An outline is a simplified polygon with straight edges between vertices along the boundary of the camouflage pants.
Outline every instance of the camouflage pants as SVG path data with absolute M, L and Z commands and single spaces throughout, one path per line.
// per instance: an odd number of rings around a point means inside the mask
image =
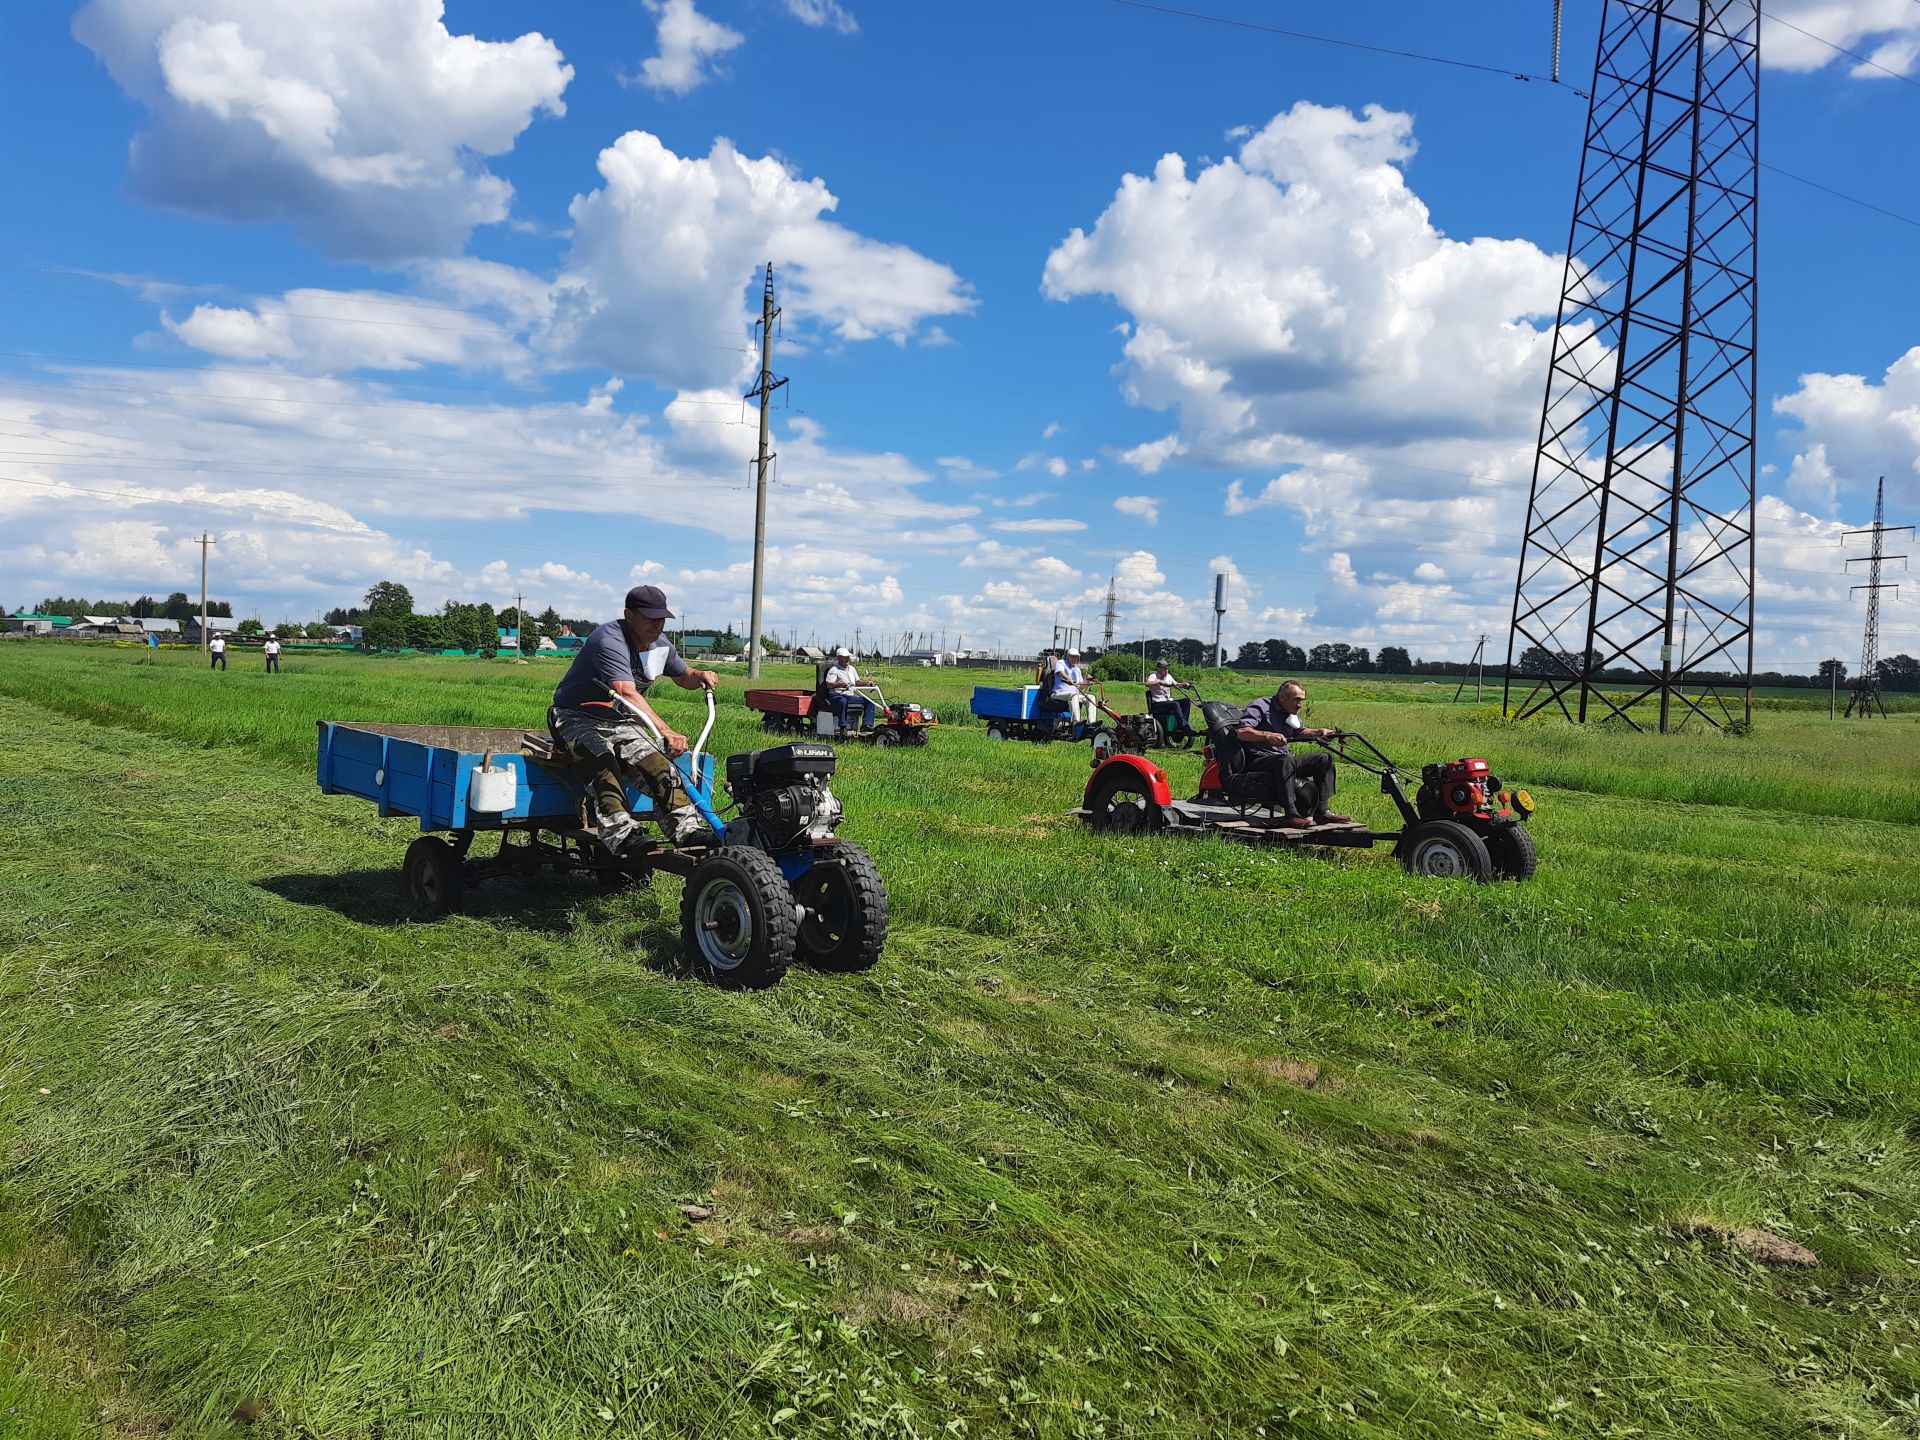
M 599 838 L 616 852 L 635 835 L 638 825 L 627 807 L 625 782 L 630 779 L 652 798 L 656 817 L 671 839 L 699 820 L 669 758 L 637 720 L 555 707 L 548 712 L 549 730 L 571 759 L 573 771 L 585 782 Z

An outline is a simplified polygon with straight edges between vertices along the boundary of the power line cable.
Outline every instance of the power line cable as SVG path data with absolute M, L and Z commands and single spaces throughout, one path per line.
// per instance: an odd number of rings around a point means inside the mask
M 1193 20 L 1276 35 L 1287 38 L 1498 75 L 1526 82 L 1538 82 L 1571 90 L 1584 98 L 1586 93 L 1550 76 L 1452 57 L 1401 49 L 1336 37 L 1284 28 L 1237 18 L 1220 16 L 1153 3 L 1148 0 L 1109 0 L 1113 4 Z

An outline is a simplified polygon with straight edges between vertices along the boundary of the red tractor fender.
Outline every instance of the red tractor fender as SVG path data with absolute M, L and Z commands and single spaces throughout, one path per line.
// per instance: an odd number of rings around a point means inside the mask
M 1148 796 L 1155 805 L 1168 805 L 1172 799 L 1167 773 L 1145 757 L 1129 753 L 1116 753 L 1093 769 L 1083 794 L 1083 805 L 1090 806 L 1095 791 L 1103 776 L 1117 767 L 1123 767 L 1134 771 L 1147 788 Z

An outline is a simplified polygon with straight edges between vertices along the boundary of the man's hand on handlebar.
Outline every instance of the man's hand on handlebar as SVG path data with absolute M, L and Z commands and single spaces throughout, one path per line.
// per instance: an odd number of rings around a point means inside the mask
M 672 730 L 661 727 L 661 741 L 669 758 L 685 754 L 689 746 L 686 737 Z

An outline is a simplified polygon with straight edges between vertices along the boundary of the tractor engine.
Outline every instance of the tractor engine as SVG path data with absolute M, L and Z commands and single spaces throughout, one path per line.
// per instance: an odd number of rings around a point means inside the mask
M 746 838 L 736 834 L 736 826 L 751 832 L 762 848 L 777 854 L 832 837 L 844 810 L 828 785 L 836 765 L 833 747 L 816 743 L 795 743 L 766 750 L 729 755 L 726 768 L 727 787 L 739 807 L 739 815 L 727 826 L 729 841 Z
M 1488 815 L 1501 806 L 1495 799 L 1500 786 L 1484 759 L 1463 758 L 1424 766 L 1415 806 L 1421 819 L 1464 819 Z

